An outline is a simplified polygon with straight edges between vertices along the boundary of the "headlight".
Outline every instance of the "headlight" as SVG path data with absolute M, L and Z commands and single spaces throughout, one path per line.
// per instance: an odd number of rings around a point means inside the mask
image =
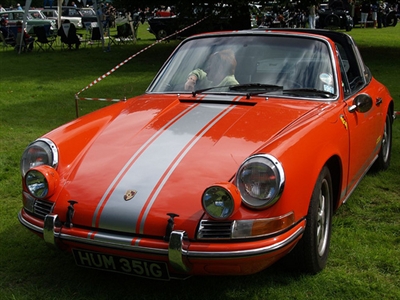
M 28 170 L 37 166 L 44 165 L 48 165 L 56 168 L 58 161 L 58 153 L 57 149 L 55 145 L 51 140 L 42 138 L 30 144 L 25 150 L 22 156 L 20 167 L 22 176 L 24 176 Z
M 202 197 L 202 206 L 205 211 L 211 218 L 219 220 L 229 218 L 238 208 L 240 206 L 241 200 L 239 192 L 236 187 L 231 183 L 228 182 L 224 183 L 220 183 L 212 186 L 206 189 Z
M 238 188 L 241 194 L 242 200 L 246 205 L 252 208 L 260 209 L 268 207 L 274 204 L 279 198 L 283 190 L 285 179 L 283 168 L 279 161 L 271 155 L 255 155 L 248 158 L 241 166 L 238 171 L 236 182 Z
M 54 194 L 59 182 L 59 177 L 57 171 L 51 167 L 46 165 L 42 165 L 29 170 L 26 174 L 25 179 L 25 183 L 31 195 L 36 198 L 42 199 L 46 197 L 49 197 Z

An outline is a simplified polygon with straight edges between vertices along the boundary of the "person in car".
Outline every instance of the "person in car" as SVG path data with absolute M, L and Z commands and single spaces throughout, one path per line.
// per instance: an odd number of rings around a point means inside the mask
M 195 91 L 195 87 L 197 89 L 212 87 L 221 87 L 217 90 L 221 91 L 225 91 L 229 89 L 229 85 L 230 86 L 239 84 L 234 75 L 237 63 L 233 51 L 229 49 L 217 52 L 213 53 L 208 59 L 207 66 L 205 70 L 199 69 L 193 70 L 189 75 L 185 84 L 185 90 Z

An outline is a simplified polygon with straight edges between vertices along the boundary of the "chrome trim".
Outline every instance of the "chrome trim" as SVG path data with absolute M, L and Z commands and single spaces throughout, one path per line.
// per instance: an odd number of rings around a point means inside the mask
M 29 229 L 36 232 L 41 233 L 43 232 L 43 228 L 40 227 L 30 223 L 23 218 L 21 212 L 21 210 L 18 214 L 18 219 L 22 225 L 23 225 Z
M 235 183 L 238 189 L 241 194 L 242 202 L 247 206 L 253 209 L 264 209 L 273 205 L 279 200 L 283 192 L 286 181 L 285 173 L 283 166 L 279 160 L 272 155 L 268 154 L 264 154 L 255 154 L 247 158 L 243 161 L 238 169 L 235 180 Z M 250 195 L 245 198 L 245 194 L 249 194 L 241 189 L 240 178 L 243 167 L 245 164 L 257 158 L 264 158 L 270 161 L 276 168 L 280 178 L 277 189 L 276 193 L 273 198 L 268 201 L 264 199 L 257 199 Z M 259 200 L 265 204 L 260 205 L 256 205 L 249 202 L 248 198 Z
M 55 230 L 57 221 L 58 221 L 58 215 L 56 214 L 47 214 L 44 219 L 43 238 L 45 242 L 53 246 L 56 246 L 56 235 L 59 235 L 53 230 Z
M 55 231 L 58 220 L 58 216 L 54 214 L 47 215 L 45 219 L 45 229 L 39 227 L 30 223 L 24 219 L 20 212 L 18 216 L 21 223 L 28 228 L 37 232 L 42 233 L 46 242 L 55 245 L 58 240 L 66 240 L 84 244 L 105 247 L 109 247 L 122 250 L 134 251 L 149 254 L 168 256 L 172 265 L 180 270 L 186 272 L 190 269 L 187 261 L 191 258 L 207 258 L 212 259 L 246 257 L 260 255 L 275 251 L 286 246 L 296 240 L 305 231 L 305 224 L 299 228 L 286 239 L 273 245 L 252 249 L 234 251 L 212 252 L 189 251 L 189 242 L 184 231 L 172 231 L 170 238 L 171 238 L 168 249 L 148 248 L 130 244 L 130 245 L 119 243 L 114 235 L 104 235 L 102 240 L 98 240 L 73 236 L 61 232 L 61 226 L 59 232 Z
M 197 233 L 197 238 L 200 240 L 220 240 L 225 239 L 223 240 L 228 240 L 232 238 L 232 233 L 233 229 L 234 221 L 225 221 L 205 220 L 201 220 L 199 226 Z
M 189 244 L 186 235 L 185 231 L 173 231 L 170 236 L 168 251 L 168 255 L 169 261 L 173 268 L 179 271 L 185 272 L 189 272 L 191 268 L 189 264 L 185 259 L 188 253 L 187 249 Z
M 55 169 L 57 169 L 58 164 L 59 160 L 58 149 L 55 143 L 51 140 L 47 138 L 40 138 L 38 139 L 31 144 L 33 144 L 38 141 L 42 141 L 46 143 L 50 148 L 52 152 L 53 156 L 53 161 L 51 166 Z
M 207 252 L 191 251 L 187 253 L 190 258 L 227 258 L 246 257 L 260 255 L 275 251 L 279 249 L 284 247 L 297 239 L 305 230 L 305 226 L 303 226 L 298 229 L 290 236 L 284 240 L 271 246 L 267 246 L 255 249 L 245 250 L 234 251 L 212 252 Z
M 40 199 L 35 199 L 34 197 L 35 200 L 33 206 L 33 213 L 39 217 L 44 218 L 46 217 L 46 215 L 50 214 L 53 208 L 54 204 L 55 203 L 50 202 Z M 34 198 L 33 197 L 29 194 L 32 198 Z

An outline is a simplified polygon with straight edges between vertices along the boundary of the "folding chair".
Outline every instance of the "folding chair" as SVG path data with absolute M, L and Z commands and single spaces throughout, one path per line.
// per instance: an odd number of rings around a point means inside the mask
M 112 40 L 114 41 L 114 43 L 121 45 L 119 44 L 124 44 L 124 36 L 125 24 L 121 24 L 123 25 L 117 25 L 117 34 L 112 36 Z
M 95 41 L 99 46 L 100 41 L 102 40 L 101 36 L 100 29 L 99 27 L 92 27 L 92 29 L 90 41 L 90 43 L 91 47 L 94 43 Z
M 56 38 L 54 37 L 47 37 L 46 32 L 46 30 L 44 26 L 36 26 L 33 28 L 36 36 L 35 44 L 38 46 L 38 51 L 43 51 L 50 50 L 50 49 L 54 51 L 53 44 L 56 40 Z
M 17 33 L 16 38 L 14 49 L 19 53 L 28 51 L 27 50 L 27 46 L 23 37 L 23 34 L 21 33 Z
M 13 47 L 15 46 L 15 42 L 14 38 L 5 38 L 2 32 L 0 30 L 0 41 L 2 45 L 3 50 L 4 50 L 9 47 Z
M 134 37 L 129 23 L 125 23 L 121 25 L 118 25 L 117 28 L 117 35 L 114 35 L 113 37 L 117 42 L 118 44 L 122 44 L 129 43 L 134 41 Z
M 80 44 L 81 45 L 82 41 L 81 36 L 76 33 L 76 29 L 74 24 L 68 22 L 64 22 L 58 31 L 58 35 L 60 36 L 61 40 L 61 49 L 64 49 L 65 44 L 69 50 L 71 50 L 73 45 L 74 45 L 76 49 L 79 49 Z
M 16 26 L 8 26 L 9 36 L 12 36 L 14 39 L 15 41 L 18 31 L 18 30 Z

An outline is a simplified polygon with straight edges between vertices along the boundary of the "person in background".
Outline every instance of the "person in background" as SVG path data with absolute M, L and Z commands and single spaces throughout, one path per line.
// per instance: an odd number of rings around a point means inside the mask
M 378 10 L 378 18 L 377 22 L 378 24 L 378 28 L 386 27 L 386 20 L 385 16 L 386 6 L 388 4 L 380 0 Z
M 211 87 L 221 87 L 215 90 L 224 91 L 229 90 L 229 86 L 231 86 L 239 84 L 234 75 L 237 63 L 234 54 L 232 50 L 228 49 L 213 53 L 209 58 L 207 62 L 207 66 L 205 70 L 199 69 L 193 70 L 189 75 L 185 84 L 185 90 L 192 91 L 196 89 L 206 88 Z
M 371 4 L 371 16 L 372 14 L 373 26 L 375 30 L 377 27 L 378 8 L 378 3 L 376 1 Z
M 309 14 L 309 26 L 311 29 L 315 29 L 316 15 L 316 8 L 314 0 L 308 8 Z
M 25 45 L 28 51 L 32 51 L 33 50 L 34 42 L 35 39 L 28 34 L 25 29 L 23 29 L 22 23 L 21 21 L 17 21 L 16 25 L 17 27 L 17 33 L 21 33 L 23 34 L 23 38 L 25 43 Z M 17 41 L 17 45 L 19 42 L 20 41 Z
M 370 5 L 369 1 L 365 0 L 362 2 L 361 9 L 361 14 L 360 27 L 362 28 L 366 27 L 367 18 L 370 11 Z
M 6 39 L 10 37 L 10 32 L 7 27 L 7 22 L 5 18 L 1 18 L 0 23 L 0 30 L 2 33 L 4 38 Z
M 18 2 L 17 6 L 17 10 L 23 10 L 20 4 Z
M 350 15 L 353 19 L 354 20 L 355 5 L 354 0 L 350 0 L 349 3 L 349 11 Z
M 0 12 L 2 12 L 6 11 L 2 5 L 1 3 L 0 5 Z
M 1 18 L 0 23 L 0 30 L 4 38 L 6 44 L 13 46 L 15 46 L 15 38 L 13 33 L 7 26 L 7 21 L 5 18 Z

